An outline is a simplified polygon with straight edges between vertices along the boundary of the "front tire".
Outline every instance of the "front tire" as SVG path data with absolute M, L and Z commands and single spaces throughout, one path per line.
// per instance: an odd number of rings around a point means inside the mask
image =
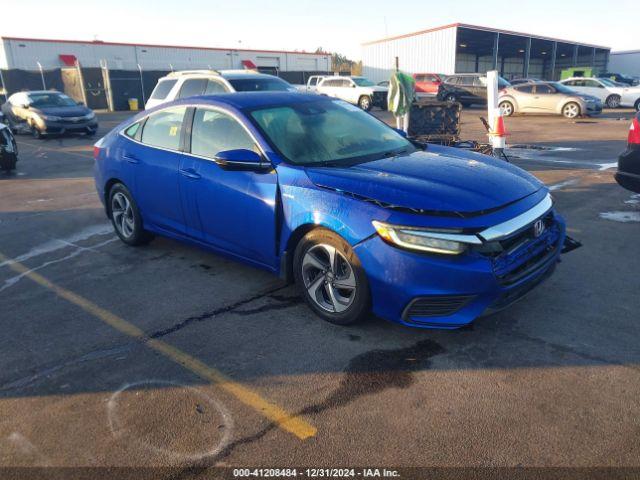
M 337 325 L 348 325 L 358 322 L 370 312 L 370 295 L 367 277 L 357 257 L 348 243 L 338 235 L 328 230 L 322 228 L 313 230 L 305 235 L 296 248 L 294 259 L 294 276 L 298 290 L 313 311 L 324 320 Z
M 457 98 L 455 94 L 447 94 L 445 97 L 445 101 L 448 102 L 452 103 L 457 102 Z
M 605 102 L 608 108 L 618 108 L 620 105 L 621 97 L 618 95 L 610 95 L 606 100 Z
M 639 99 L 635 102 L 634 107 L 636 111 L 640 111 L 640 99 Z
M 372 106 L 372 102 L 370 97 L 366 95 L 364 95 L 360 97 L 358 101 L 358 105 L 362 110 L 367 111 L 371 110 Z
M 514 107 L 512 103 L 508 101 L 504 101 L 499 104 L 499 107 L 501 111 L 503 116 L 508 117 L 512 116 L 514 113 Z
M 30 128 L 31 133 L 34 139 L 42 139 L 43 137 L 43 133 L 39 130 L 37 126 L 32 124 Z
M 153 239 L 153 235 L 144 229 L 142 219 L 136 203 L 133 197 L 127 188 L 123 184 L 117 183 L 110 189 L 108 202 L 109 212 L 116 233 L 121 240 L 128 245 L 133 246 L 137 246 L 147 244 Z
M 570 102 L 563 106 L 562 111 L 562 113 L 565 118 L 572 119 L 576 118 L 580 116 L 581 112 L 580 106 L 576 103 L 574 102 Z

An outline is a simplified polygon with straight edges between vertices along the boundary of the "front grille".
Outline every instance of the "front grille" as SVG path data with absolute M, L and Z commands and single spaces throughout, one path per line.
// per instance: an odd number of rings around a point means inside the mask
M 430 296 L 417 298 L 412 301 L 405 310 L 404 318 L 415 317 L 433 317 L 448 316 L 454 314 L 462 308 L 475 297 L 471 295 L 443 295 L 441 296 Z
M 546 229 L 537 239 L 533 232 L 533 223 L 522 231 L 510 237 L 499 241 L 503 251 L 493 259 L 494 273 L 501 285 L 508 286 L 516 283 L 526 277 L 546 267 L 554 258 L 559 246 L 560 226 L 556 221 L 553 212 L 549 212 L 543 219 Z

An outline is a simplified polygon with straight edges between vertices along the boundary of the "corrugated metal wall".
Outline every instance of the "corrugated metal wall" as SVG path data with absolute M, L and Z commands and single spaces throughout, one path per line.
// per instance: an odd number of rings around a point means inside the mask
M 62 66 L 59 55 L 75 55 L 83 67 L 99 67 L 101 60 L 106 60 L 110 68 L 133 70 L 139 64 L 145 69 L 199 69 L 208 68 L 219 69 L 242 68 L 242 60 L 249 60 L 260 67 L 275 67 L 283 71 L 299 71 L 314 70 L 331 71 L 331 59 L 329 55 L 313 54 L 304 54 L 296 52 L 274 52 L 243 50 L 229 50 L 123 45 L 93 42 L 82 43 L 55 41 L 16 40 L 4 38 L 3 42 L 5 49 L 4 55 L 0 52 L 0 68 L 13 69 L 34 70 L 38 69 L 37 62 L 45 69 L 58 68 Z
M 395 57 L 399 57 L 399 65 L 401 70 L 408 73 L 417 73 L 426 72 L 449 74 L 453 74 L 455 67 L 456 43 L 456 27 L 443 29 L 362 46 L 363 75 L 376 82 L 388 80 L 395 67 Z
M 639 51 L 625 52 L 615 52 L 610 54 L 609 70 L 614 73 L 620 73 L 635 76 L 640 76 L 640 49 Z

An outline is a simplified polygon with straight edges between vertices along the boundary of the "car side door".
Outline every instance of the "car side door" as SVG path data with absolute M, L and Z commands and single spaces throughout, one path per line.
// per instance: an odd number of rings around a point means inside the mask
M 185 222 L 179 189 L 179 167 L 181 162 L 184 131 L 184 119 L 187 108 L 182 107 L 171 107 L 155 112 L 148 117 L 141 126 L 140 140 L 128 142 L 121 153 L 123 161 L 132 166 L 134 182 L 134 195 L 145 223 L 151 223 L 160 229 L 172 233 L 185 234 Z
M 180 168 L 181 177 L 180 183 L 183 194 L 183 203 L 187 221 L 188 234 L 216 248 L 270 268 L 276 268 L 276 214 L 277 176 L 275 170 L 247 170 L 220 166 L 215 160 L 216 154 L 222 151 L 241 149 L 251 150 L 264 155 L 251 131 L 235 113 L 220 108 L 207 106 L 191 109 L 189 133 L 187 147 L 188 153 L 184 158 Z
M 19 92 L 8 98 L 8 105 L 5 113 L 12 124 L 16 125 L 25 122 L 28 117 L 28 110 L 29 99 L 26 93 Z
M 544 113 L 555 112 L 557 109 L 560 96 L 554 88 L 545 84 L 538 84 L 534 86 L 534 102 L 532 106 L 537 112 Z
M 515 97 L 517 104 L 517 108 L 519 113 L 528 113 L 535 112 L 535 108 L 534 103 L 535 101 L 534 96 L 533 85 L 529 84 L 522 84 L 514 87 L 513 88 L 517 93 Z

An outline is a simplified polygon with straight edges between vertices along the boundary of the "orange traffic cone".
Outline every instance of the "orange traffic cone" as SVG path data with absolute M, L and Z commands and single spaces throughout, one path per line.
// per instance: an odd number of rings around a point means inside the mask
M 504 137 L 508 135 L 504 122 L 504 119 L 502 115 L 497 115 L 495 118 L 493 131 L 491 133 L 492 136 L 500 137 Z

